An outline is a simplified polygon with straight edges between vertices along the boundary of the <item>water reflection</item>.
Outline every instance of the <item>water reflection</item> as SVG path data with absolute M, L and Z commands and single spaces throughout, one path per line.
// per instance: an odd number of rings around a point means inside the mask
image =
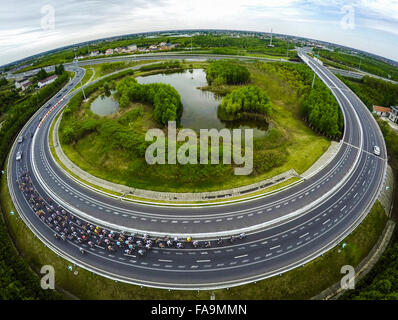
M 183 107 L 183 113 L 181 119 L 181 125 L 186 128 L 190 128 L 195 130 L 215 128 L 219 130 L 223 128 L 227 128 L 231 129 L 236 128 L 244 129 L 253 128 L 255 137 L 265 136 L 268 127 L 267 123 L 262 119 L 244 119 L 231 122 L 223 121 L 217 116 L 217 109 L 223 98 L 211 92 L 198 89 L 200 87 L 207 85 L 206 74 L 203 69 L 192 69 L 182 72 L 167 74 L 158 74 L 142 77 L 137 77 L 137 81 L 142 84 L 155 83 L 159 82 L 172 85 L 180 94 Z
M 119 104 L 112 96 L 115 91 L 109 91 L 109 90 L 102 94 L 95 99 L 92 103 L 90 107 L 91 111 L 96 114 L 102 116 L 110 115 L 118 111 L 119 105 Z

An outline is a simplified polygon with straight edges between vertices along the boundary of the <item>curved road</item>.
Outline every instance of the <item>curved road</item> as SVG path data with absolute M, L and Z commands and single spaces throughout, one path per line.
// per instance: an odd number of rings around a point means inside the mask
M 377 197 L 385 176 L 387 165 L 384 140 L 375 120 L 360 100 L 326 68 L 309 59 L 303 51 L 299 51 L 301 58 L 308 64 L 333 92 L 344 114 L 345 129 L 340 150 L 334 159 L 323 169 L 306 181 L 273 195 L 238 203 L 205 207 L 175 207 L 153 206 L 121 201 L 87 189 L 69 176 L 56 164 L 49 151 L 48 138 L 50 126 L 56 115 L 75 93 L 66 96 L 77 84 L 84 75 L 84 69 L 69 64 L 68 69 L 76 72 L 76 77 L 49 102 L 51 107 L 64 97 L 38 128 L 39 119 L 51 109 L 43 106 L 21 131 L 25 141 L 13 144 L 8 163 L 8 180 L 11 196 L 20 215 L 38 237 L 50 248 L 58 254 L 82 267 L 115 280 L 155 287 L 181 289 L 205 289 L 227 287 L 255 281 L 284 272 L 308 262 L 336 245 L 362 221 Z M 28 201 L 29 195 L 19 189 L 20 175 L 28 170 L 32 185 L 46 202 L 46 212 L 51 205 L 65 209 L 68 217 L 72 214 L 79 219 L 109 230 L 141 233 L 146 232 L 153 236 L 171 235 L 181 237 L 189 235 L 196 239 L 214 239 L 244 232 L 248 234 L 246 238 L 232 243 L 226 240 L 217 246 L 214 240 L 211 248 L 205 248 L 202 241 L 199 248 L 193 248 L 192 244 L 185 244 L 185 248 L 159 248 L 155 246 L 141 257 L 135 251 L 127 255 L 121 247 L 114 251 L 107 250 L 105 245 L 89 247 L 87 243 L 80 243 L 75 239 L 63 241 L 54 239 L 54 227 L 48 220 L 49 214 L 43 215 L 43 221 L 35 215 L 33 205 Z M 373 153 L 373 145 L 381 147 L 381 155 L 376 157 Z M 22 151 L 22 160 L 15 161 L 16 151 Z M 83 255 L 79 252 L 78 247 L 84 248 L 87 253 Z M 72 224 L 79 231 L 75 218 Z M 30 139 L 30 132 L 34 132 L 34 137 Z

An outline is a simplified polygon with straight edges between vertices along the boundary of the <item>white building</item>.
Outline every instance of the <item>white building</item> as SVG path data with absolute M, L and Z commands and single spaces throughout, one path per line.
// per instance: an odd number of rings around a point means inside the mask
M 137 49 L 137 45 L 133 44 L 131 45 L 130 45 L 127 47 L 128 51 L 133 52 L 137 51 L 138 47 Z
M 112 49 L 107 49 L 105 53 L 105 55 L 112 55 L 114 52 L 114 50 Z
M 53 75 L 49 77 L 48 77 L 43 80 L 39 81 L 38 84 L 39 88 L 43 88 L 42 87 L 47 85 L 53 82 L 57 79 L 58 76 L 57 75 Z
M 22 88 L 22 90 L 25 90 L 26 88 L 26 87 L 24 88 L 24 85 L 30 82 L 29 79 L 23 79 L 19 81 L 15 81 L 15 85 L 16 89 Z
M 373 105 L 373 113 L 377 114 L 379 116 L 384 117 L 388 117 L 391 111 L 391 109 L 386 107 L 384 107 Z

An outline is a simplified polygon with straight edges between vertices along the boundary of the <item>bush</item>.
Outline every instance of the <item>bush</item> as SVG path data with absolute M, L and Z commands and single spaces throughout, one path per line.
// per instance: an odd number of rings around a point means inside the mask
M 248 86 L 240 88 L 234 90 L 223 98 L 220 107 L 220 109 L 228 115 L 232 115 L 235 120 L 241 117 L 243 112 L 250 113 L 257 113 L 267 115 L 271 114 L 271 104 L 269 99 L 265 92 L 256 86 Z
M 148 84 L 141 85 L 133 78 L 126 78 L 118 83 L 116 87 L 117 91 L 120 95 L 120 100 L 123 107 L 127 106 L 129 101 L 139 101 L 151 104 L 154 108 L 154 115 L 157 122 L 162 125 L 167 125 L 168 121 L 179 121 L 182 114 L 182 105 L 180 96 L 175 88 L 169 85 L 160 83 Z
M 180 61 L 176 60 L 172 60 L 170 61 L 169 61 L 142 66 L 140 69 L 140 71 L 148 71 L 162 69 L 182 69 L 182 65 Z
M 278 150 L 262 150 L 254 152 L 253 159 L 253 168 L 256 173 L 260 174 L 268 171 L 273 168 L 281 166 L 287 160 L 288 154 L 285 150 L 276 149 Z

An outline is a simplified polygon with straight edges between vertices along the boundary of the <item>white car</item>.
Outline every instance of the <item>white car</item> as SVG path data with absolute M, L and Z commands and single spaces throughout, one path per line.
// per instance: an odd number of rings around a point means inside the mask
M 22 152 L 20 151 L 18 151 L 16 155 L 16 159 L 17 161 L 21 160 L 22 156 Z
M 380 148 L 378 146 L 374 146 L 373 151 L 374 154 L 378 156 L 380 155 Z
M 17 141 L 18 143 L 22 143 L 23 141 L 23 136 L 20 136 Z

